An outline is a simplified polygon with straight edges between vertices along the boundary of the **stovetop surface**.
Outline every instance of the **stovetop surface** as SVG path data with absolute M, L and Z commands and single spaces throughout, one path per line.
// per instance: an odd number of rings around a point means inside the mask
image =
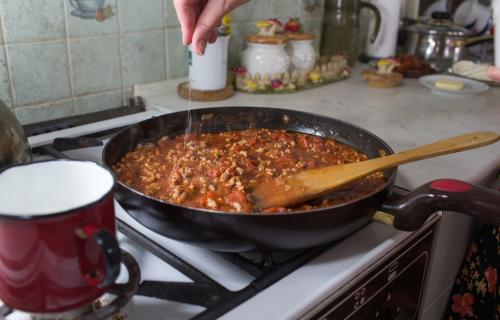
M 349 284 L 365 270 L 385 256 L 402 242 L 409 237 L 410 233 L 398 231 L 391 227 L 373 221 L 353 234 L 337 242 L 309 262 L 223 315 L 221 319 L 283 319 L 298 318 L 334 292 L 340 294 L 345 291 Z M 204 274 L 217 282 L 230 291 L 238 291 L 248 286 L 256 277 L 229 262 L 217 253 L 185 244 L 162 236 L 144 227 L 127 214 L 116 202 L 116 217 L 121 220 L 169 251 L 195 267 Z M 136 295 L 122 312 L 129 319 L 144 319 L 145 315 L 150 319 L 191 319 L 206 309 L 199 306 Z M 140 265 L 142 281 L 150 280 L 176 282 L 191 282 L 189 278 L 119 232 L 118 237 L 120 246 L 131 254 Z M 120 126 L 133 123 L 154 116 L 156 112 L 146 112 L 109 121 L 104 124 L 94 124 L 30 138 L 31 146 L 39 146 L 50 141 L 56 137 L 66 136 L 73 137 L 114 126 Z M 64 152 L 70 158 L 101 162 L 102 147 L 93 147 Z M 27 315 L 15 311 L 7 319 L 27 319 Z M 263 255 L 255 254 L 244 257 L 258 261 Z M 125 281 L 127 276 L 123 269 L 117 282 Z M 295 253 L 282 253 L 275 255 L 284 259 Z

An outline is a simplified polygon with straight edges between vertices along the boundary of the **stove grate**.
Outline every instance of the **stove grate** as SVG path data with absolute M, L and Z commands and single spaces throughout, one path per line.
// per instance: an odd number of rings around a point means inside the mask
M 192 283 L 155 281 L 142 281 L 136 294 L 150 297 L 202 306 L 207 309 L 192 319 L 202 320 L 216 319 L 281 279 L 324 251 L 332 246 L 330 244 L 307 250 L 302 251 L 282 262 L 275 262 L 272 253 L 262 253 L 261 263 L 257 263 L 237 253 L 220 253 L 224 259 L 257 277 L 246 287 L 237 291 L 230 291 L 214 280 L 194 268 L 188 263 L 151 240 L 123 221 L 118 218 L 118 230 L 128 238 L 140 245 L 166 263 L 174 267 L 193 281 Z

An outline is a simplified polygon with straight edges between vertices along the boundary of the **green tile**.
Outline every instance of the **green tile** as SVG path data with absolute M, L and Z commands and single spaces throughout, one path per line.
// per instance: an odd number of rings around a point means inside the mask
M 126 106 L 130 106 L 130 98 L 132 98 L 134 94 L 132 93 L 134 92 L 132 87 L 128 88 L 127 88 L 124 90 L 125 94 L 125 98 L 124 105 Z
M 5 56 L 5 50 L 3 46 L 0 46 L 0 100 L 2 100 L 7 106 L 11 107 L 12 105 L 9 82 L 8 78 L 6 61 Z
M 106 13 L 103 15 L 104 20 L 97 20 L 95 12 L 93 10 L 87 13 L 78 7 L 78 2 L 69 0 L 66 6 L 66 11 L 68 22 L 69 35 L 71 38 L 80 37 L 85 37 L 99 35 L 115 34 L 118 33 L 117 1 L 118 0 L 103 0 L 103 2 L 101 10 Z
M 122 33 L 134 32 L 164 28 L 165 26 L 163 0 L 150 0 L 146 1 L 130 0 L 120 0 L 119 5 L 119 15 L 121 30 Z
M 75 99 L 75 114 L 83 114 L 101 111 L 115 108 L 120 107 L 124 105 L 122 91 L 120 90 L 118 91 L 108 92 L 97 94 L 90 95 L 79 97 Z
M 73 73 L 74 93 L 78 95 L 106 91 L 116 89 L 120 89 L 122 85 L 119 61 L 119 41 L 118 36 L 112 36 L 100 38 L 91 38 L 75 40 L 70 40 L 70 51 L 73 68 Z
M 4 42 L 3 38 L 2 23 L 2 18 L 0 14 L 0 44 L 1 46 Z M 1 7 L 1 3 L 0 5 Z
M 180 27 L 180 24 L 176 13 L 173 5 L 173 1 L 171 0 L 164 0 L 164 1 L 166 8 L 166 16 L 165 18 L 166 22 L 166 26 L 167 28 L 171 28 Z
M 167 29 L 166 32 L 167 54 L 168 74 L 167 73 L 168 78 L 175 78 L 189 75 L 188 74 L 189 65 L 188 52 L 188 47 L 182 45 L 182 38 L 180 29 Z
M 71 100 L 64 100 L 45 104 L 33 105 L 28 106 L 24 107 L 18 107 L 14 109 L 14 111 L 17 117 L 22 124 L 27 124 L 40 122 L 50 120 L 62 118 L 74 115 L 74 111 L 73 104 Z
M 299 16 L 302 17 L 322 17 L 324 12 L 325 0 L 298 0 L 300 3 L 299 12 Z
M 291 17 L 295 17 L 299 15 L 301 4 L 302 0 L 272 0 L 272 17 L 281 17 L 282 22 L 285 23 Z
M 5 29 L 6 39 L 7 43 L 22 41 L 36 41 L 58 39 L 64 38 L 65 34 L 63 4 L 63 0 L 37 1 L 19 0 L 2 0 L 3 8 L 5 11 L 3 14 Z
M 124 85 L 127 87 L 132 85 L 158 81 L 166 79 L 165 35 L 165 31 L 152 31 L 144 33 L 123 35 L 121 38 L 122 44 L 122 69 L 124 80 Z
M 64 41 L 46 43 L 33 43 L 10 45 L 7 46 L 11 76 L 14 92 L 13 92 L 15 106 L 34 103 L 39 103 L 67 98 L 71 95 L 68 63 L 67 58 L 66 46 Z
M 271 18 L 273 15 L 272 8 L 272 4 L 271 0 L 252 0 L 234 10 L 231 15 L 233 22 L 242 22 L 255 21 L 263 19 Z

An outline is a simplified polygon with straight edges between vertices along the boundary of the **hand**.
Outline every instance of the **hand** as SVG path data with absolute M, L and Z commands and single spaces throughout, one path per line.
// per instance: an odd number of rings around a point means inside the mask
M 203 56 L 207 43 L 214 43 L 217 37 L 215 29 L 220 23 L 224 15 L 249 0 L 173 0 L 174 6 L 181 25 L 182 33 L 182 39 L 184 46 L 193 43 L 194 51 Z
M 491 80 L 496 81 L 500 81 L 500 68 L 498 67 L 490 67 L 488 70 L 488 76 Z

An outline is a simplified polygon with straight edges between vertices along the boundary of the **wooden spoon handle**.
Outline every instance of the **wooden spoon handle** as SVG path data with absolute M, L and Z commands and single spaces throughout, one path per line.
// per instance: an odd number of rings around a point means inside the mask
M 466 150 L 475 148 L 493 143 L 500 140 L 500 134 L 485 131 L 466 134 L 443 140 L 408 150 L 388 156 L 369 160 L 364 162 L 367 166 L 366 170 L 371 170 L 369 166 L 373 166 L 373 171 L 381 170 L 410 162 Z

